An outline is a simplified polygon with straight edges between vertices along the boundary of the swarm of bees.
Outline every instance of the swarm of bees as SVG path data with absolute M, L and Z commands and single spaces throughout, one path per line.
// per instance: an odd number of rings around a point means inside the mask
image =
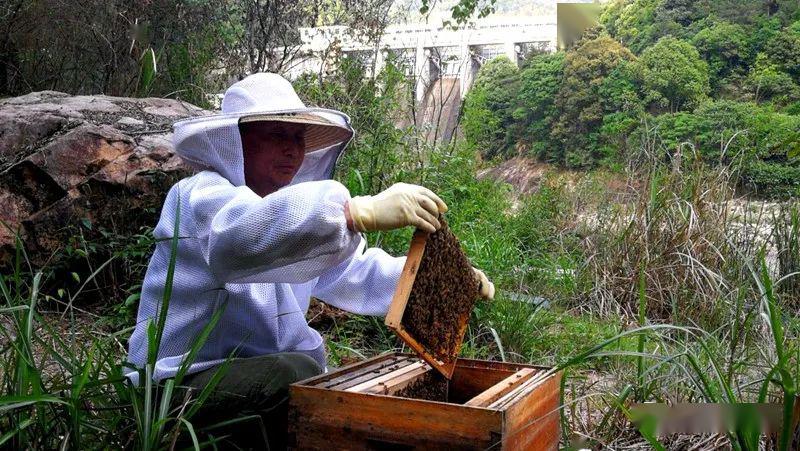
M 435 357 L 445 363 L 450 363 L 456 359 L 465 330 L 463 326 L 468 320 L 479 294 L 479 283 L 475 277 L 470 263 L 454 234 L 450 230 L 444 218 L 440 218 L 442 229 L 428 236 L 424 251 L 402 321 L 404 327 Z

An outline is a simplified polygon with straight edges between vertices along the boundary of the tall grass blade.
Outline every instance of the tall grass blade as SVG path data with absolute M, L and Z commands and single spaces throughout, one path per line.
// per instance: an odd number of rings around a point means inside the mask
M 192 423 L 183 418 L 179 418 L 179 421 L 184 424 L 189 434 L 192 441 L 193 446 L 195 450 L 200 450 L 200 445 Z
M 0 438 L 0 446 L 3 446 L 7 442 L 19 434 L 25 429 L 29 427 L 35 420 L 28 418 L 18 424 L 11 430 L 3 434 Z
M 21 395 L 0 397 L 0 412 L 9 411 L 39 403 L 69 404 L 68 402 L 61 398 L 51 395 L 40 394 L 36 395 Z
M 173 390 L 176 382 L 172 379 L 168 379 L 163 385 L 163 387 L 157 419 L 156 418 L 158 426 L 155 432 L 155 437 L 161 437 L 165 425 L 168 418 L 170 405 L 171 403 Z
M 646 269 L 643 264 L 639 272 L 638 289 L 638 319 L 639 327 L 645 326 L 646 320 Z M 645 398 L 645 393 L 641 392 L 641 388 L 645 385 L 643 380 L 644 366 L 644 360 L 641 354 L 643 354 L 645 349 L 646 337 L 645 332 L 638 336 L 637 350 L 640 355 L 637 358 L 637 387 L 640 387 L 636 392 L 638 401 L 642 402 Z
M 489 328 L 491 332 L 491 333 L 500 353 L 501 359 L 503 362 L 507 362 L 501 339 L 500 338 L 495 328 L 491 327 Z
M 175 269 L 177 259 L 180 227 L 180 213 L 181 209 L 179 196 L 176 203 L 173 233 L 170 244 L 170 255 L 162 300 L 156 320 L 157 327 L 155 340 L 151 347 L 148 362 L 154 365 L 157 358 L 157 353 L 160 346 L 172 292 Z

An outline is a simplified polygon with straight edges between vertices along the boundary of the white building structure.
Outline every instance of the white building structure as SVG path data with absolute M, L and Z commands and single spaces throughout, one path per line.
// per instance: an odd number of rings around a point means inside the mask
M 377 44 L 370 44 L 352 35 L 346 26 L 333 26 L 301 29 L 302 45 L 297 60 L 287 75 L 294 78 L 307 71 L 322 73 L 331 48 L 338 47 L 345 56 L 362 58 L 376 71 L 380 71 L 390 54 L 404 63 L 408 74 L 416 78 L 416 101 L 422 101 L 431 86 L 438 80 L 459 80 L 455 86 L 458 90 L 460 100 L 465 96 L 481 64 L 497 55 L 505 55 L 517 64 L 530 50 L 555 51 L 557 44 L 557 21 L 554 15 L 538 17 L 491 16 L 455 29 L 448 26 L 426 24 L 408 24 L 388 26 Z

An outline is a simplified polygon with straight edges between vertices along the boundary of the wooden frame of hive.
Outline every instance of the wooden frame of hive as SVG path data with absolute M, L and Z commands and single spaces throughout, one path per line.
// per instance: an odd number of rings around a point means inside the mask
M 453 449 L 557 449 L 559 441 L 559 406 L 561 373 L 542 367 L 520 364 L 463 359 L 457 359 L 448 388 L 448 402 L 442 402 L 398 397 L 393 394 L 433 369 L 426 362 L 411 354 L 392 353 L 380 356 L 293 384 L 290 389 L 290 446 L 299 449 Z
M 386 326 L 393 331 L 410 347 L 427 362 L 448 379 L 452 376 L 456 363 L 456 359 L 459 349 L 455 349 L 455 354 L 450 362 L 445 362 L 439 359 L 403 326 L 403 318 L 424 252 L 429 234 L 420 230 L 416 230 L 412 238 L 404 267 L 401 274 L 385 320 Z M 470 315 L 460 318 L 457 334 L 459 338 L 459 348 L 467 327 Z

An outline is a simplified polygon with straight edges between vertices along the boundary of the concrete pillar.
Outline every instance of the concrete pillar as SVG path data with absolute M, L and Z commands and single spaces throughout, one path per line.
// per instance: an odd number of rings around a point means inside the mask
M 374 69 L 374 73 L 372 74 L 373 78 L 377 76 L 383 69 L 385 65 L 385 59 L 386 61 L 385 53 L 388 52 L 388 49 L 378 47 L 375 57 Z
M 504 45 L 504 52 L 507 57 L 515 64 L 517 64 L 517 56 L 515 47 L 515 43 L 516 42 L 513 41 L 509 42 L 505 42 Z
M 414 73 L 416 78 L 416 98 L 417 102 L 422 102 L 425 93 L 425 89 L 427 85 L 429 76 L 429 63 L 428 58 L 425 54 L 424 40 L 420 39 L 416 48 L 415 67 Z
M 471 71 L 472 61 L 470 53 L 470 47 L 465 43 L 461 45 L 459 55 L 459 72 L 460 94 L 462 100 L 463 100 L 469 87 L 471 84 Z

